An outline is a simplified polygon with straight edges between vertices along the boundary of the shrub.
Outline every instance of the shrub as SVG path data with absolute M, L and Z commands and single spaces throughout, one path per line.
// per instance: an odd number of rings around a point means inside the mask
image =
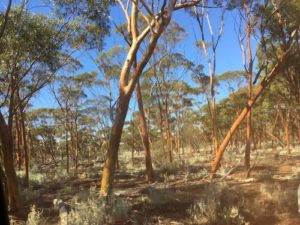
M 108 203 L 106 199 L 99 197 L 95 190 L 91 189 L 87 200 L 79 201 L 75 203 L 73 208 L 68 216 L 68 225 L 96 225 L 109 223 L 113 223 L 118 220 L 125 219 L 128 213 L 128 204 L 125 200 L 120 197 L 115 196 L 110 199 Z
M 297 213 L 298 209 L 297 200 L 297 190 L 290 187 L 282 186 L 280 183 L 276 182 L 266 182 L 260 185 L 260 192 L 265 195 L 268 199 L 274 203 L 278 211 L 282 213 Z
M 224 224 L 228 225 L 237 224 L 245 224 L 244 217 L 241 215 L 239 203 L 240 205 L 238 194 L 232 190 L 230 190 L 223 184 L 215 184 L 211 183 L 204 188 L 204 194 L 203 199 L 197 201 L 188 209 L 188 213 L 191 217 L 194 223 L 196 223 L 205 217 L 209 224 L 217 224 L 219 225 Z
M 28 214 L 28 218 L 26 224 L 29 225 L 39 225 L 46 224 L 46 223 L 42 218 L 42 211 L 38 211 L 35 206 L 34 204 L 32 207 L 31 205 L 30 213 Z

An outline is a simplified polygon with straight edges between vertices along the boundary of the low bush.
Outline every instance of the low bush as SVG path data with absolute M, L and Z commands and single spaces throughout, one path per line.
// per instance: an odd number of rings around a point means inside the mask
M 200 200 L 195 202 L 187 211 L 191 218 L 193 222 L 197 224 L 199 221 L 203 221 L 203 218 L 206 218 L 208 224 L 221 225 L 245 224 L 245 220 L 240 210 L 240 199 L 238 194 L 232 190 L 228 189 L 226 185 L 222 183 L 212 183 L 207 185 L 204 189 L 203 194 L 203 198 Z

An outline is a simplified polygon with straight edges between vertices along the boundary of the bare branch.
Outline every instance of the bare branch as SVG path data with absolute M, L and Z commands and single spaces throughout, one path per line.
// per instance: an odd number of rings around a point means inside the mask
M 128 33 L 130 33 L 130 19 L 127 9 L 128 11 L 129 2 L 128 0 L 126 7 L 126 9 L 122 1 L 121 0 L 117 0 L 121 7 L 123 11 L 127 21 L 127 25 Z

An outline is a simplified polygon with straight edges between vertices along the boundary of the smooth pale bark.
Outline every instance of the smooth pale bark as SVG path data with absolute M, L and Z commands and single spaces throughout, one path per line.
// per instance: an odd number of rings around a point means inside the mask
M 154 174 L 152 164 L 151 154 L 150 147 L 148 130 L 146 120 L 143 104 L 142 96 L 141 91 L 140 84 L 141 83 L 137 82 L 136 89 L 136 93 L 139 111 L 139 115 L 141 131 L 141 136 L 144 149 L 145 159 L 146 169 L 147 177 L 147 181 L 149 182 L 153 182 L 154 180 Z
M 18 187 L 17 177 L 16 174 L 13 161 L 13 146 L 11 133 L 9 129 L 1 112 L 0 113 L 0 135 L 2 147 L 4 166 L 5 170 L 6 178 L 8 201 L 9 207 L 11 211 L 20 211 L 21 209 L 22 204 Z
M 142 58 L 133 71 L 132 78 L 128 81 L 129 78 L 130 68 L 136 58 L 136 53 L 139 48 L 140 42 L 133 40 L 133 42 L 128 53 L 127 58 L 125 62 L 121 71 L 120 77 L 119 88 L 120 89 L 119 102 L 117 109 L 117 115 L 112 127 L 106 159 L 102 175 L 100 194 L 105 197 L 110 196 L 113 186 L 113 182 L 117 157 L 121 139 L 121 137 L 130 99 L 133 91 L 142 73 L 144 68 L 148 62 L 156 46 L 158 39 L 170 21 L 170 15 L 165 18 L 157 25 L 157 31 L 152 33 L 152 37 L 150 38 L 148 47 Z M 135 25 L 137 17 L 136 19 L 135 15 L 132 19 Z
M 286 59 L 288 51 L 287 51 L 282 54 L 282 55 L 278 62 L 267 76 L 261 83 L 258 87 L 257 91 L 256 92 L 248 102 L 247 105 L 242 111 L 232 125 L 228 132 L 219 148 L 216 156 L 211 169 L 211 178 L 213 178 L 214 177 L 216 172 L 219 167 L 220 161 L 227 146 L 231 138 L 246 116 L 247 114 L 253 106 L 258 98 L 269 84 L 271 83 L 278 74 L 280 70 L 283 63 Z

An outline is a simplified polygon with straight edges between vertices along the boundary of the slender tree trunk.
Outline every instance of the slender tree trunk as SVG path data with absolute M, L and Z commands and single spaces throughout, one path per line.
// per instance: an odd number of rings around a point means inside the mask
M 24 117 L 24 113 L 22 108 L 20 108 L 20 118 L 21 132 L 22 142 L 24 153 L 24 160 L 25 178 L 25 187 L 28 187 L 29 185 L 29 163 L 28 150 L 26 134 L 25 121 L 24 123 L 25 118 Z
M 180 137 L 181 139 L 180 128 L 179 124 L 177 124 L 177 133 L 176 131 L 177 135 L 176 140 L 176 145 L 177 153 L 179 156 L 180 158 L 181 151 L 180 153 L 181 142 Z
M 169 161 L 171 164 L 173 161 L 173 149 L 172 132 L 171 123 L 169 119 L 168 101 L 166 98 L 165 104 L 164 113 L 166 128 L 165 126 L 166 131 L 167 145 L 168 147 Z
M 251 110 L 249 110 L 247 114 L 246 125 L 246 140 L 245 155 L 245 159 L 244 164 L 246 169 L 248 170 L 250 167 L 250 161 L 251 143 L 251 133 L 252 129 L 251 120 Z M 252 92 L 252 73 L 250 74 L 248 78 L 248 102 L 251 98 Z
M 162 103 L 158 102 L 159 110 L 159 115 L 160 117 L 159 124 L 160 133 L 161 141 L 162 150 L 165 154 L 165 139 L 164 135 L 163 122 L 164 119 L 163 116 L 161 104 Z
M 79 154 L 80 150 L 79 139 L 78 130 L 77 121 L 75 121 L 74 124 L 74 129 L 75 129 L 74 131 L 75 135 L 74 133 L 75 137 L 75 150 L 76 148 L 75 155 L 75 169 L 77 173 L 78 167 Z
M 69 150 L 69 145 L 68 140 L 69 136 L 68 127 L 69 123 L 68 125 L 68 116 L 67 109 L 64 114 L 65 118 L 64 126 L 65 130 L 65 142 L 66 158 L 66 170 L 68 174 L 69 172 L 69 166 L 70 168 L 69 163 L 70 158 L 69 153 L 70 155 Z
M 212 99 L 211 103 L 212 121 L 213 130 L 212 134 L 213 150 L 215 153 L 216 154 L 217 154 L 218 146 L 219 145 L 218 140 L 218 133 L 217 128 L 218 130 L 217 121 L 217 116 L 216 111 L 215 98 L 214 87 L 214 83 L 215 82 L 211 81 L 211 93 Z M 215 77 L 210 78 L 213 80 L 214 78 Z
M 0 113 L 0 134 L 2 146 L 3 158 L 6 177 L 7 182 L 8 198 L 8 202 L 10 210 L 15 211 L 20 211 L 21 209 L 22 204 L 18 187 L 17 178 L 14 166 L 13 159 L 13 146 L 11 132 L 10 133 L 9 128 L 7 125 L 1 112 Z
M 19 91 L 19 87 L 17 84 L 16 90 L 16 94 L 18 105 L 19 117 L 19 121 L 21 137 L 24 155 L 24 161 L 25 179 L 25 187 L 28 187 L 29 185 L 29 161 L 27 139 L 25 123 L 25 116 L 24 107 L 22 104 Z
M 244 119 L 249 111 L 253 106 L 258 98 L 265 89 L 274 79 L 278 74 L 284 61 L 285 61 L 288 52 L 286 50 L 281 56 L 278 62 L 267 76 L 261 83 L 258 87 L 257 91 L 256 92 L 248 102 L 246 107 L 242 110 L 238 117 L 234 122 L 228 132 L 218 150 L 218 152 L 213 163 L 211 171 L 211 178 L 213 178 L 219 166 L 220 162 L 220 161 L 227 146 L 229 142 L 233 135 Z
M 173 161 L 172 143 L 170 142 L 172 142 L 171 138 L 170 127 L 169 121 L 166 115 L 166 130 L 167 144 L 168 148 L 169 162 L 172 163 Z
M 285 129 L 285 135 L 286 143 L 287 153 L 290 154 L 291 152 L 290 147 L 289 132 L 290 134 L 289 129 L 289 125 L 288 124 L 289 123 L 285 124 L 284 131 Z
M 289 117 L 290 113 L 289 109 L 288 109 L 285 116 L 284 116 L 282 111 L 280 111 L 280 116 L 284 132 L 284 137 L 286 145 L 287 152 L 288 154 L 292 153 L 290 151 L 290 145 L 289 134 L 290 136 L 289 127 Z
M 30 160 L 32 152 L 31 143 L 31 132 L 29 127 L 27 130 L 27 140 L 28 152 L 28 156 Z
M 136 85 L 136 94 L 138 103 L 139 111 L 139 115 L 141 131 L 142 143 L 143 143 L 145 158 L 146 169 L 147 175 L 147 181 L 152 183 L 154 180 L 154 174 L 152 164 L 151 153 L 150 148 L 149 137 L 146 119 L 144 110 L 142 97 L 140 85 L 139 80 Z
M 65 141 L 66 155 L 66 170 L 68 174 L 69 172 L 69 152 L 68 137 L 68 132 L 66 128 L 65 129 Z
M 15 126 L 16 134 L 15 139 L 16 147 L 15 145 L 16 149 L 16 155 L 17 165 L 18 171 L 20 171 L 22 166 L 22 161 L 21 150 L 21 146 L 20 144 L 21 140 L 19 121 L 19 117 L 17 112 L 15 115 Z
M 248 101 L 250 101 L 252 97 L 252 82 L 253 64 L 253 60 L 251 46 L 251 30 L 252 32 L 251 18 L 252 0 L 248 3 L 244 0 L 244 6 L 246 13 L 246 18 L 247 22 L 246 29 L 247 48 L 248 64 L 248 68 L 245 66 L 247 74 L 248 85 L 247 94 Z M 251 133 L 252 129 L 251 120 L 251 110 L 250 108 L 247 114 L 246 125 L 246 140 L 245 155 L 245 159 L 244 164 L 247 171 L 250 167 L 250 163 L 251 143 Z
M 109 140 L 108 150 L 106 156 L 105 164 L 103 169 L 100 192 L 102 196 L 109 196 L 111 193 L 113 186 L 113 182 L 115 169 L 119 147 L 121 139 L 122 132 L 126 116 L 131 95 L 126 95 L 125 97 L 124 93 L 120 93 L 119 106 L 118 104 L 117 111 L 117 115 L 111 131 L 111 134 Z

